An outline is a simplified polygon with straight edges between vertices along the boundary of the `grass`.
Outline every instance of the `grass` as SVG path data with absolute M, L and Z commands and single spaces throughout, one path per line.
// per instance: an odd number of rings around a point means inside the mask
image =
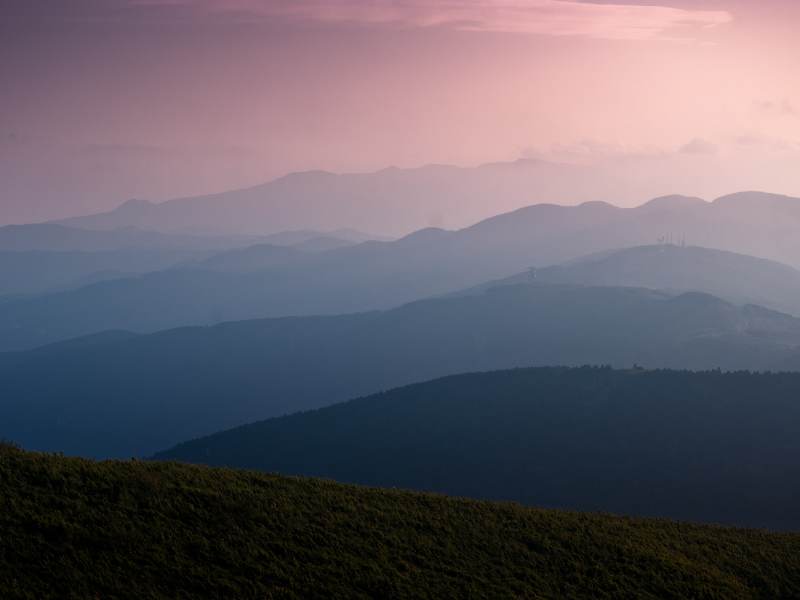
M 120 461 L 101 462 L 26 452 L 7 445 L 0 446 L 0 597 L 5 598 L 541 598 L 800 598 L 800 535 L 526 508 L 515 504 L 472 501 L 436 495 L 344 485 L 317 479 L 285 477 L 164 462 Z

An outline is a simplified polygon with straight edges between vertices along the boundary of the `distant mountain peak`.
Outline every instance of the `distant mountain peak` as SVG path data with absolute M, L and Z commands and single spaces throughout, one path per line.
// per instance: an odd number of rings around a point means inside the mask
M 613 205 L 607 202 L 598 200 L 594 200 L 592 201 L 587 201 L 580 204 L 579 206 L 597 206 L 617 208 Z
M 122 203 L 117 209 L 118 211 L 131 210 L 152 207 L 156 204 L 147 200 L 132 198 Z
M 604 201 L 595 200 L 591 201 L 584 202 L 578 205 L 578 207 L 587 210 L 603 211 L 614 210 L 619 210 L 619 207 L 612 204 Z
M 450 233 L 445 229 L 434 227 L 427 227 L 411 233 L 397 241 L 400 242 L 421 242 L 438 240 Z
M 506 169 L 525 168 L 538 167 L 547 164 L 546 162 L 540 159 L 530 158 L 526 158 L 522 157 L 512 161 L 499 161 L 481 164 L 478 168 L 485 169 Z
M 714 204 L 727 204 L 734 203 L 736 204 L 763 201 L 797 201 L 797 199 L 786 195 L 752 190 L 746 191 L 738 192 L 722 196 L 713 201 Z
M 639 206 L 638 209 L 643 210 L 681 209 L 709 204 L 706 201 L 698 197 L 679 195 L 668 195 L 655 198 Z
M 274 180 L 273 183 L 277 183 L 281 182 L 285 183 L 299 181 L 320 181 L 338 177 L 338 174 L 328 171 L 317 169 L 309 170 L 295 172 L 287 174 Z

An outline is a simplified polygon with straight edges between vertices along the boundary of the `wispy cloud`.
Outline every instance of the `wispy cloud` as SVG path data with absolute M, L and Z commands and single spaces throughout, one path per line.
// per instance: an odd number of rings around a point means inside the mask
M 800 117 L 800 111 L 788 100 L 779 101 L 763 100 L 754 102 L 754 109 L 761 114 L 769 116 L 790 117 Z
M 607 39 L 647 40 L 673 38 L 673 30 L 689 28 L 705 29 L 732 22 L 731 13 L 719 10 L 696 10 L 662 6 L 627 4 L 596 4 L 564 0 L 233 0 L 132 0 L 137 6 L 179 6 L 195 8 L 210 14 L 256 18 L 278 18 L 335 23 L 382 24 L 419 28 L 441 27 L 464 31 L 501 32 L 558 36 L 578 36 Z
M 521 157 L 562 163 L 591 165 L 617 163 L 648 160 L 662 160 L 680 156 L 713 156 L 719 154 L 723 148 L 720 144 L 703 138 L 695 138 L 677 147 L 635 145 L 611 143 L 588 139 L 566 144 L 561 143 L 543 147 L 532 146 L 522 150 Z M 748 144 L 763 143 L 762 140 L 746 142 L 744 137 L 737 137 L 732 143 L 741 146 Z
M 782 152 L 789 151 L 796 151 L 800 150 L 800 141 L 791 139 L 760 134 L 751 132 L 737 136 L 733 139 L 733 143 L 738 146 L 756 149 L 763 149 Z
M 651 146 L 634 145 L 606 142 L 590 139 L 584 139 L 571 143 L 558 143 L 547 146 L 531 146 L 522 150 L 521 154 L 522 158 L 529 158 L 561 163 L 586 165 L 644 159 L 655 159 L 662 158 L 671 154 L 672 150 Z
M 679 148 L 678 152 L 682 154 L 703 155 L 711 155 L 716 154 L 718 150 L 718 146 L 712 142 L 701 138 L 695 138 Z

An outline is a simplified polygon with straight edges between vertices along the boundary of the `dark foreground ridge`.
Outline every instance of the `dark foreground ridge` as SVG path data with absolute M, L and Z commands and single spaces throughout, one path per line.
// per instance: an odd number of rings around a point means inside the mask
M 379 487 L 397 487 L 491 500 L 509 500 L 535 506 L 800 531 L 800 438 L 796 433 L 800 415 L 800 373 L 702 372 L 584 367 L 580 368 L 533 368 L 458 375 L 400 388 L 322 409 L 259 422 L 191 441 L 156 456 L 163 459 L 315 477 Z
M 518 505 L 463 500 L 434 495 L 357 487 L 323 481 L 157 462 L 100 462 L 27 452 L 0 445 L 0 595 L 4 598 L 274 598 L 398 597 L 685 598 L 795 598 L 800 596 L 800 535 L 524 508 Z

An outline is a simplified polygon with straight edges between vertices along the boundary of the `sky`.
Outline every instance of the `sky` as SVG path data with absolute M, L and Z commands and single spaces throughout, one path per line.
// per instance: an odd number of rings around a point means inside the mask
M 106 210 L 132 198 L 161 200 L 255 185 L 293 171 L 313 169 L 353 172 L 441 163 L 469 166 L 524 157 L 591 165 L 653 182 L 652 190 L 705 196 L 755 188 L 800 196 L 800 40 L 796 34 L 800 5 L 797 0 L 428 0 L 0 0 L 0 223 L 29 222 Z

